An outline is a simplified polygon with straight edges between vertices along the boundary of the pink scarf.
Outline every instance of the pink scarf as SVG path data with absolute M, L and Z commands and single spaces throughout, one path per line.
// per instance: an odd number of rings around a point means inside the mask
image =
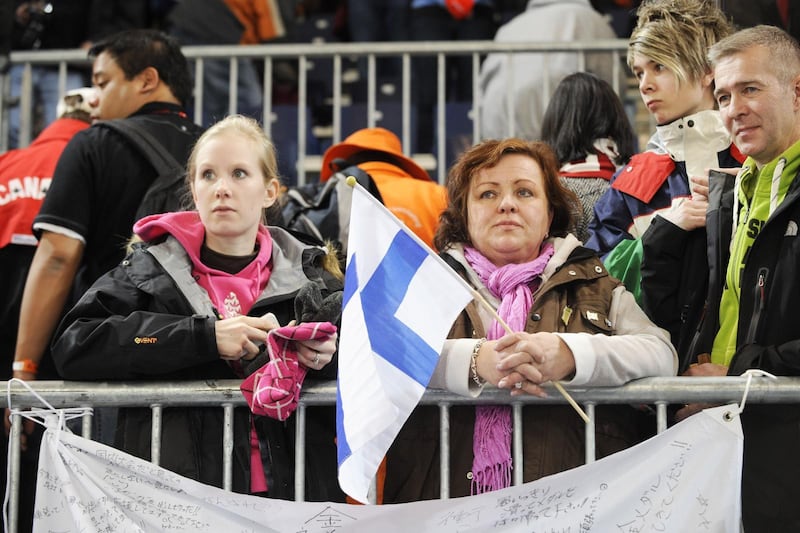
M 498 268 L 474 248 L 465 247 L 464 253 L 467 261 L 491 293 L 501 300 L 497 313 L 515 333 L 525 330 L 529 312 L 533 304 L 533 292 L 538 288 L 541 274 L 555 251 L 551 242 L 545 242 L 537 258 L 527 263 L 513 263 Z M 506 406 L 477 406 L 473 441 L 472 494 L 487 492 L 511 486 L 511 409 Z M 487 339 L 498 339 L 506 334 L 505 329 L 494 319 L 487 333 Z

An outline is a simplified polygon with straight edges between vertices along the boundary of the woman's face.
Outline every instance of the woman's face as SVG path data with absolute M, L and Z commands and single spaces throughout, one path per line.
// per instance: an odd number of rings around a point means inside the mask
M 206 229 L 206 244 L 213 250 L 231 255 L 245 255 L 252 252 L 263 209 L 275 203 L 278 192 L 278 185 L 275 179 L 266 181 L 262 171 L 259 156 L 259 147 L 255 141 L 233 132 L 223 132 L 207 140 L 198 150 L 196 156 L 195 174 L 192 179 L 192 194 L 202 222 Z
M 654 61 L 648 57 L 640 54 L 635 54 L 632 69 L 638 81 L 640 94 L 645 105 L 659 126 L 670 123 L 678 119 L 701 111 L 714 108 L 714 102 L 711 88 L 712 76 L 708 75 L 698 82 L 688 82 L 680 84 L 676 74 L 665 66 Z
M 480 170 L 473 178 L 467 198 L 468 231 L 474 247 L 497 266 L 530 261 L 538 257 L 541 245 L 549 231 L 552 215 L 545 192 L 543 175 L 538 163 L 527 155 L 509 154 L 502 157 L 496 166 Z

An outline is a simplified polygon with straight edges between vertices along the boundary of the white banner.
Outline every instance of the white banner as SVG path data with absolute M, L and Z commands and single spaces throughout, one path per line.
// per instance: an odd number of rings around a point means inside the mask
M 737 405 L 708 409 L 637 446 L 585 466 L 516 487 L 471 497 L 381 506 L 365 506 L 334 503 L 297 503 L 232 493 L 201 484 L 114 449 L 61 430 L 47 429 L 42 444 L 37 485 L 34 531 L 120 532 L 169 531 L 246 533 L 275 532 L 285 533 L 420 532 L 454 533 L 495 531 L 514 532 L 623 532 L 740 532 L 740 491 L 743 438 L 738 415 L 726 420 L 725 413 L 738 413 Z

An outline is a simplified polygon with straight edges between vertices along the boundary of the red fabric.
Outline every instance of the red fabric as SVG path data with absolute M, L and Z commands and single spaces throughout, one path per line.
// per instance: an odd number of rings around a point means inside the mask
M 560 170 L 560 177 L 583 178 L 601 178 L 610 181 L 616 171 L 616 167 L 610 157 L 602 153 L 597 152 L 594 154 L 597 158 L 595 162 L 594 160 L 587 161 L 587 159 L 572 161 L 565 165 Z
M 471 15 L 476 0 L 444 0 L 445 6 L 453 18 L 460 20 L 464 19 Z
M 636 155 L 631 158 L 630 162 L 618 176 L 616 180 L 612 183 L 611 187 L 634 197 L 645 203 L 649 203 L 655 194 L 675 169 L 675 162 L 666 154 L 659 154 L 652 152 L 645 152 Z
M 50 184 L 57 161 L 67 143 L 77 132 L 88 127 L 88 123 L 77 119 L 63 118 L 52 122 L 28 147 L 9 151 L 0 156 L 0 249 L 10 243 L 28 244 L 22 240 L 35 244 L 31 227 L 34 219 L 40 208 Z
M 779 14 L 781 18 L 784 29 L 788 29 L 789 25 L 789 0 L 776 0 L 777 7 Z
M 267 339 L 267 350 L 271 360 L 244 380 L 240 388 L 252 412 L 257 415 L 270 417 L 282 421 L 286 420 L 296 409 L 303 382 L 308 369 L 298 361 L 295 341 L 317 340 L 326 341 L 337 332 L 336 326 L 328 322 L 312 322 L 293 326 L 286 326 L 271 330 Z
M 730 153 L 734 159 L 738 161 L 740 163 L 744 163 L 747 157 L 742 153 L 741 152 L 736 145 L 732 143 L 730 146 Z
M 250 490 L 253 494 L 263 493 L 268 491 L 268 486 L 266 476 L 261 458 L 260 448 L 257 433 L 251 420 L 250 439 L 250 449 L 251 453 L 250 460 L 251 467 Z

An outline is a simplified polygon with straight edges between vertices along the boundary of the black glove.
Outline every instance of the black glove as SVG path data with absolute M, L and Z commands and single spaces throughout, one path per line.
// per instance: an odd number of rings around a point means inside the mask
M 295 298 L 295 316 L 298 323 L 307 322 L 329 322 L 338 325 L 341 319 L 343 291 L 335 291 L 323 297 L 320 287 L 315 282 L 309 282 L 302 287 Z

